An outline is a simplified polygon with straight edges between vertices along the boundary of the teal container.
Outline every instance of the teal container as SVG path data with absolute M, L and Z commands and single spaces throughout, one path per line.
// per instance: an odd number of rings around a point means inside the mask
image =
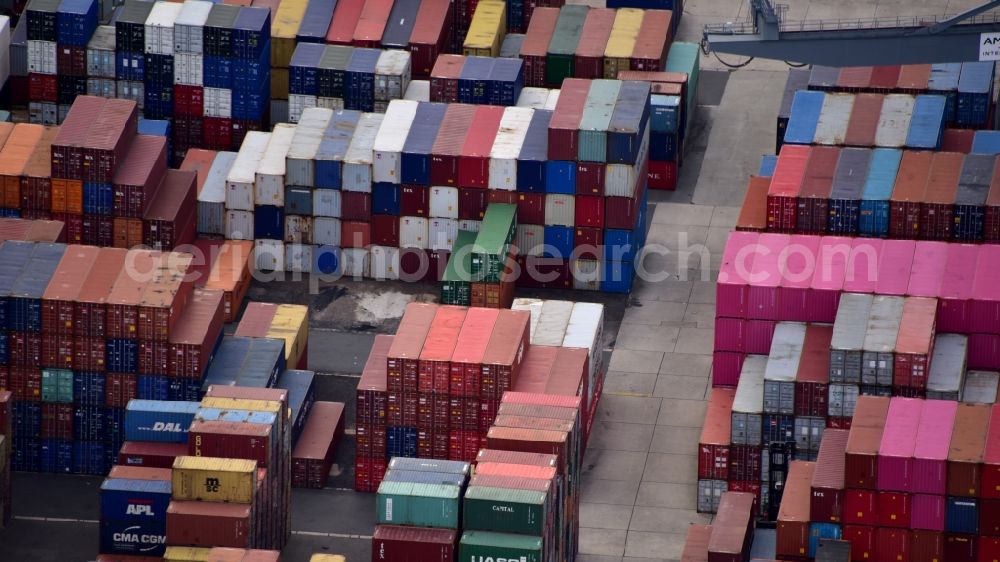
M 516 230 L 516 205 L 510 204 L 490 203 L 486 211 L 472 249 L 471 266 L 472 280 L 476 282 L 499 283 L 505 267 L 510 244 L 513 243 Z
M 608 129 L 621 88 L 621 81 L 615 80 L 593 80 L 585 102 L 584 109 L 579 127 L 578 144 L 578 161 L 607 162 L 607 143 Z
M 454 529 L 459 529 L 461 491 L 458 486 L 449 485 L 383 481 L 379 487 L 377 495 L 377 505 L 378 523 L 383 524 Z
M 41 398 L 43 402 L 50 403 L 73 403 L 73 373 L 71 370 L 57 369 L 43 369 L 41 375 L 42 375 L 41 386 Z
M 459 555 L 458 560 L 465 561 L 507 560 L 521 562 L 543 562 L 543 544 L 541 538 L 523 535 L 482 531 L 467 531 L 462 534 L 459 545 Z
M 471 301 L 472 253 L 472 248 L 477 236 L 476 232 L 459 230 L 441 282 L 441 295 L 442 303 L 449 305 L 469 306 Z
M 548 504 L 545 493 L 531 490 L 502 488 L 479 486 L 472 486 L 466 490 L 463 514 L 463 529 L 479 530 L 540 536 L 544 533 L 549 516 L 547 508 Z
M 688 80 L 685 103 L 686 113 L 690 122 L 696 100 L 700 63 L 700 46 L 694 43 L 684 42 L 674 42 L 669 49 L 665 72 L 682 72 L 688 74 Z
M 575 74 L 575 55 L 588 11 L 587 6 L 569 5 L 561 8 L 547 51 L 546 70 L 546 84 L 552 87 L 559 88 L 565 78 L 572 78 Z

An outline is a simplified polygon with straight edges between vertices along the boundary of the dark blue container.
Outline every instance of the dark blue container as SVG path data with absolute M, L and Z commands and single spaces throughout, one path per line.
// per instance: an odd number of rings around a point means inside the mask
M 650 132 L 650 146 L 649 157 L 651 161 L 672 162 L 676 161 L 677 153 L 677 133 L 655 132 Z
M 239 13 L 236 17 L 233 25 L 232 42 L 232 56 L 239 59 L 258 60 L 262 54 L 269 51 L 271 23 L 270 10 L 266 8 L 241 7 Z
M 492 105 L 511 106 L 516 105 L 524 84 L 524 77 L 523 62 L 518 58 L 496 58 L 492 69 L 488 85 L 488 103 Z
M 334 45 L 327 45 L 319 67 L 318 76 L 318 95 L 323 97 L 344 98 L 344 84 L 346 68 L 353 54 L 354 47 Z
M 289 93 L 304 95 L 318 95 L 318 67 L 325 51 L 325 45 L 314 43 L 298 43 L 292 57 L 289 69 Z
M 217 57 L 232 57 L 232 40 L 233 26 L 236 18 L 239 14 L 240 6 L 221 4 L 213 4 L 203 29 L 203 55 Z
M 173 115 L 173 89 L 172 85 L 154 85 L 146 84 L 144 87 L 144 115 L 149 118 L 154 119 L 160 119 L 171 118 Z
M 841 539 L 841 529 L 840 525 L 829 523 L 821 523 L 815 522 L 810 524 L 809 543 L 809 548 L 808 550 L 810 558 L 815 558 L 816 550 L 819 544 L 820 539 Z
M 92 405 L 86 406 L 78 405 L 74 407 L 74 439 L 78 441 L 99 441 L 104 439 L 106 427 L 105 420 L 105 412 L 106 408 L 98 405 Z
M 937 63 L 931 65 L 931 71 L 928 82 L 928 93 L 946 96 L 946 101 L 945 118 L 947 123 L 954 123 L 956 119 L 957 91 L 962 67 L 962 63 Z
M 517 162 L 517 187 L 518 191 L 534 193 L 542 193 L 547 191 L 546 174 L 548 127 L 552 114 L 551 110 L 534 110 Z
M 673 133 L 677 132 L 680 126 L 681 108 L 681 97 L 677 96 L 654 94 L 651 98 L 650 130 L 654 132 Z
M 145 74 L 144 83 L 160 86 L 173 84 L 174 74 L 174 57 L 170 55 L 152 54 L 148 53 L 144 55 L 145 59 Z
M 339 248 L 322 244 L 321 246 L 315 246 L 313 250 L 313 271 L 321 274 L 330 275 L 335 273 L 339 266 Z
M 70 474 L 73 470 L 73 442 L 68 440 L 46 439 L 41 441 L 40 454 L 40 464 L 41 472 Z
M 106 429 L 105 442 L 111 446 L 118 445 L 114 448 L 116 452 L 125 440 L 125 408 L 105 408 L 105 425 Z
M 315 158 L 314 173 L 315 188 L 340 189 L 342 179 L 342 160 L 350 143 L 355 128 L 360 116 L 360 112 L 344 110 L 335 112 L 326 129 Z
M 136 373 L 138 366 L 138 341 L 127 339 L 106 339 L 106 355 L 105 359 L 108 371 L 118 373 Z
M 391 426 L 387 428 L 387 452 L 389 457 L 416 457 L 417 453 L 417 428 L 408 427 Z
M 611 293 L 628 294 L 631 290 L 634 278 L 634 263 L 626 261 L 605 261 L 600 263 L 603 267 L 603 277 L 601 281 L 601 291 Z
M 162 557 L 166 548 L 166 522 L 153 520 L 148 521 L 132 519 L 118 521 L 101 519 L 100 528 L 100 546 L 101 552 L 117 555 L 136 555 L 141 554 L 145 556 Z
M 544 243 L 545 245 L 544 256 L 552 258 L 568 259 L 572 253 L 574 246 L 574 228 L 563 226 L 544 226 Z
M 332 20 L 333 14 L 336 7 L 336 0 L 310 0 L 307 7 L 301 22 L 296 38 L 296 43 L 324 43 L 327 31 Z
M 381 41 L 381 46 L 386 49 L 398 49 L 409 50 L 409 42 L 420 5 L 420 0 L 395 0 L 384 29 Z
M 167 400 L 176 401 L 196 401 L 200 399 L 201 382 L 195 379 L 177 378 L 169 379 L 168 390 L 168 396 Z
M 118 465 L 118 454 L 124 441 L 119 441 L 105 440 L 105 465 L 109 468 Z
M 261 120 L 265 111 L 269 105 L 269 89 L 263 86 L 259 91 L 254 93 L 246 92 L 241 92 L 234 89 L 232 92 L 232 118 L 244 120 Z M 237 71 L 237 77 L 240 73 Z
M 400 186 L 395 184 L 379 182 L 373 185 L 372 200 L 372 212 L 376 214 L 399 216 L 400 212 Z
M 238 386 L 243 386 L 261 388 L 272 388 L 276 384 L 278 377 L 286 368 L 284 345 L 284 341 L 280 340 L 264 338 L 252 338 L 248 354 L 239 374 L 237 381 Z
M 977 126 L 986 124 L 989 118 L 989 111 L 994 79 L 994 62 L 966 62 L 962 64 L 958 85 L 955 121 L 959 126 Z
M 16 471 L 37 472 L 41 471 L 41 442 L 33 437 L 15 437 L 13 441 L 12 470 Z
M 284 196 L 285 208 L 285 213 L 292 215 L 306 215 L 308 216 L 313 214 L 313 198 L 311 188 L 305 187 L 286 187 Z
M 14 411 L 13 428 L 15 437 L 28 437 L 35 438 L 41 433 L 41 404 L 37 402 L 15 401 L 14 406 Z
M 376 65 L 381 54 L 380 50 L 375 49 L 355 48 L 345 70 L 344 101 L 344 108 L 369 112 L 374 112 L 374 77 Z
M 57 42 L 61 45 L 68 45 L 85 47 L 91 38 L 98 24 L 97 4 L 96 0 L 61 0 L 57 15 Z
M 109 183 L 99 183 L 85 182 L 83 185 L 83 208 L 85 214 L 109 215 L 113 213 L 113 204 L 114 194 L 113 185 Z
M 76 403 L 80 405 L 87 405 L 102 406 L 105 402 L 105 377 L 103 373 L 95 372 L 74 371 L 73 396 Z
M 776 414 L 764 414 L 762 421 L 762 435 L 764 444 L 767 445 L 774 442 L 784 442 L 794 440 L 794 419 L 792 415 Z
M 152 375 L 139 375 L 137 378 L 137 387 L 136 398 L 144 400 L 150 400 L 165 401 L 170 400 L 169 395 L 169 389 L 170 379 L 164 376 Z
M 406 184 L 429 185 L 430 154 L 446 110 L 447 104 L 423 102 L 419 104 L 401 155 L 401 183 Z
M 0 327 L 9 328 L 8 309 L 12 290 L 31 258 L 34 248 L 34 243 L 15 241 L 8 241 L 0 245 Z
M 288 390 L 288 400 L 292 418 L 292 432 L 293 444 L 296 442 L 304 426 L 315 399 L 315 376 L 313 371 L 299 370 L 286 370 L 279 377 L 275 387 Z
M 759 166 L 757 175 L 760 177 L 772 177 L 777 163 L 777 155 L 763 155 Z
M 524 33 L 527 30 L 528 22 L 525 16 L 525 4 L 524 0 L 506 0 L 507 14 L 507 29 L 509 33 L 514 33 L 515 30 L 520 30 L 520 33 Z
M 235 96 L 235 92 L 252 93 L 258 93 L 263 89 L 270 89 L 270 60 L 268 52 L 264 52 L 257 59 L 247 59 L 237 58 L 232 60 L 232 70 L 233 74 L 232 87 Z
M 978 502 L 975 498 L 955 497 L 948 497 L 946 500 L 945 531 L 951 533 L 959 533 L 978 534 Z
M 128 521 L 135 525 L 145 522 L 159 522 L 165 524 L 167 509 L 171 499 L 172 485 L 171 480 L 145 480 L 121 478 L 108 478 L 101 484 L 100 509 L 101 520 L 115 520 Z
M 106 462 L 107 453 L 105 444 L 103 442 L 83 441 L 73 441 L 73 472 L 77 474 L 98 475 L 104 476 L 108 470 Z
M 77 95 L 86 95 L 87 91 L 87 78 L 79 76 L 58 75 L 57 80 L 57 85 L 58 89 L 57 96 L 57 102 L 60 104 L 72 104 Z
M 214 359 L 211 363 L 206 374 L 206 378 L 203 389 L 212 384 L 229 385 L 234 385 L 238 377 L 241 368 L 249 351 L 252 338 L 242 337 L 223 337 L 222 341 Z
M 495 59 L 490 57 L 470 56 L 465 58 L 465 63 L 462 68 L 458 82 L 458 99 L 459 103 L 478 104 L 489 104 L 489 84 Z
M 40 243 L 35 245 L 32 254 L 23 271 L 11 288 L 7 305 L 7 327 L 16 331 L 41 332 L 41 299 L 66 249 L 65 244 Z
M 643 138 L 643 133 L 648 122 L 650 109 L 650 86 L 649 82 L 625 81 L 622 85 L 608 128 L 607 141 L 607 163 L 635 164 L 638 154 Z
M 639 248 L 638 239 L 641 233 L 637 230 L 608 229 L 604 231 L 604 260 L 612 261 L 616 258 L 620 261 L 634 261 L 637 252 Z
M 255 239 L 265 239 L 282 240 L 284 233 L 284 215 L 282 207 L 267 205 L 255 206 L 254 220 L 255 224 Z
M 233 59 L 226 57 L 204 55 L 203 60 L 203 82 L 205 87 L 230 89 L 232 86 L 232 77 Z
M 4 208 L 0 210 L 0 217 L 9 218 L 20 218 L 21 214 L 19 209 Z
M 0 364 L 5 365 L 9 364 L 9 348 L 8 335 L 5 330 L 0 330 Z
M 119 51 L 115 54 L 116 62 L 116 79 L 121 80 L 127 80 L 140 81 L 144 80 L 145 74 L 145 58 L 143 53 L 134 53 Z
M 545 181 L 546 193 L 563 194 L 576 194 L 576 181 L 577 163 L 573 161 L 553 161 L 546 162 L 546 174 Z

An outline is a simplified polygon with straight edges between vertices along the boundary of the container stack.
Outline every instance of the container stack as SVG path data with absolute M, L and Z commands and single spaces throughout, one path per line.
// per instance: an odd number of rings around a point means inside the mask
M 13 422 L 15 413 L 14 408 L 14 399 L 12 391 L 0 391 L 0 433 L 0 471 L 0 527 L 5 528 L 11 520 L 12 508 L 11 482 L 12 464 L 12 444 L 14 436 Z
M 61 1 L 57 0 L 34 0 L 26 7 L 27 33 L 29 115 L 33 123 L 53 125 L 62 121 L 76 97 L 87 93 L 87 46 L 98 25 L 98 4 L 96 0 Z
M 289 407 L 292 418 L 292 446 L 296 445 L 305 427 L 315 400 L 315 375 L 314 371 L 290 369 L 283 372 L 279 377 L 275 387 L 289 392 Z
M 271 124 L 289 121 L 289 112 L 291 105 L 289 97 L 290 72 L 289 68 L 297 50 L 297 37 L 304 20 L 309 2 L 305 0 L 293 0 L 277 3 L 271 23 L 271 43 L 269 57 L 271 80 L 269 95 L 270 105 Z
M 651 85 L 650 156 L 648 178 L 649 188 L 673 190 L 676 186 L 679 171 L 683 158 L 683 144 L 688 116 L 683 94 L 687 86 L 687 74 L 660 72 L 624 71 L 619 73 L 619 79 L 650 81 Z
M 143 77 L 143 112 L 146 118 L 157 119 L 171 118 L 174 114 L 174 88 L 175 78 L 183 85 L 197 80 L 196 68 L 182 68 L 180 64 L 176 64 L 174 35 L 175 23 L 183 8 L 183 4 L 167 2 L 154 3 L 144 24 Z M 190 61 L 182 58 L 185 64 Z
M 438 57 L 430 74 L 430 101 L 444 103 L 462 103 L 480 105 L 511 106 L 516 105 L 524 85 L 524 76 L 523 61 L 515 58 L 497 58 L 477 56 L 443 55 Z
M 4 126 L 2 136 L 4 142 L 0 151 L 0 175 L 3 179 L 3 208 L 0 213 L 7 217 L 48 218 L 50 200 L 51 187 L 45 189 L 50 182 L 49 160 L 48 155 L 52 143 L 58 132 L 58 128 L 22 123 Z
M 442 303 L 504 309 L 512 304 L 515 279 L 517 249 L 512 245 L 516 231 L 516 209 L 515 205 L 495 203 L 488 206 L 479 230 L 470 244 L 468 240 L 472 237 L 468 231 L 458 231 L 458 236 L 451 253 L 442 286 Z
M 308 307 L 300 305 L 252 302 L 248 304 L 234 334 L 238 337 L 275 339 L 284 341 L 284 364 L 293 369 L 306 369 L 308 364 Z
M 205 91 L 205 65 L 206 25 L 212 9 L 212 3 L 197 0 L 192 0 L 182 4 L 174 22 L 173 39 L 174 71 L 172 90 L 173 108 L 172 114 L 163 116 L 173 118 L 172 145 L 174 157 L 169 160 L 175 162 L 182 160 L 189 149 L 202 146 Z
M 171 471 L 167 469 L 124 466 L 115 466 L 100 487 L 100 553 L 107 556 L 144 556 L 155 557 L 164 555 L 166 538 L 166 517 L 172 491 Z

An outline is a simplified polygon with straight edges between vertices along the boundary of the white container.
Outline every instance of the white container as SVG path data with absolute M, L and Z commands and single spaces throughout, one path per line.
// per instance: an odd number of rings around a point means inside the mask
M 550 226 L 564 226 L 571 227 L 575 225 L 575 196 L 564 194 L 547 194 L 545 200 L 545 225 Z
M 544 227 L 540 225 L 526 224 L 518 224 L 516 234 L 516 243 L 519 256 L 542 256 L 544 247 Z
M 477 220 L 467 219 L 460 219 L 459 222 L 459 230 L 463 230 L 473 232 L 479 232 L 481 225 L 481 221 Z
M 317 97 L 317 107 L 325 108 L 333 110 L 340 110 L 344 109 L 344 102 L 342 98 L 322 97 Z
M 406 90 L 404 97 L 405 100 L 424 102 L 430 102 L 430 82 L 427 80 L 412 80 Z
M 391 49 L 382 51 L 376 64 L 375 71 L 374 101 L 386 101 L 402 99 L 410 82 L 411 76 L 411 56 L 409 51 Z
M 204 87 L 203 91 L 204 99 L 204 105 L 203 112 L 205 117 L 213 117 L 229 119 L 232 113 L 232 90 L 228 89 Z
M 764 374 L 768 357 L 761 355 L 747 355 L 742 367 L 732 408 L 731 419 L 731 440 L 732 444 L 759 446 L 762 440 L 762 427 L 764 392 Z
M 536 87 L 526 87 L 522 89 L 517 102 L 517 107 L 536 109 L 544 109 L 547 100 L 550 93 L 548 89 Z
M 201 0 L 187 0 L 182 4 L 182 8 L 174 23 L 174 53 L 203 54 L 203 29 L 212 7 L 213 3 Z
M 312 233 L 313 221 L 312 217 L 296 215 L 286 215 L 284 229 L 284 242 L 289 243 L 312 244 Z
M 117 88 L 115 80 L 103 78 L 88 78 L 87 83 L 87 94 L 90 95 L 109 98 L 115 97 Z
M 340 190 L 324 189 L 317 189 L 313 191 L 313 215 L 319 217 L 331 217 L 340 218 L 342 211 L 342 198 Z
M 399 246 L 404 248 L 409 247 L 423 249 L 428 249 L 428 219 L 424 217 L 419 217 L 405 216 L 400 218 Z
M 57 104 L 46 102 L 29 102 L 29 122 L 33 124 L 48 125 L 56 125 L 58 121 L 58 109 Z
M 282 123 L 275 126 L 266 149 L 257 167 L 255 182 L 255 205 L 265 205 L 284 206 L 285 167 L 286 159 L 295 131 L 295 125 Z
M 237 210 L 227 210 L 225 224 L 225 238 L 233 240 L 254 240 L 254 216 L 253 212 Z
M 649 130 L 647 126 L 642 143 L 639 148 L 637 162 L 636 164 L 607 164 L 605 171 L 605 196 L 632 197 L 635 193 L 638 177 L 644 167 L 645 161 L 648 156 Z
M 961 398 L 962 402 L 992 404 L 996 402 L 998 383 L 1000 383 L 1000 373 L 987 371 L 979 371 L 971 370 L 967 372 Z
M 279 240 L 257 239 L 255 243 L 254 251 L 256 268 L 259 271 L 279 271 L 283 270 L 285 259 L 285 252 L 283 242 Z
M 170 55 L 174 53 L 174 26 L 184 4 L 169 2 L 155 2 L 145 22 L 145 53 L 152 54 Z
M 53 75 L 57 75 L 57 67 L 56 62 L 57 46 L 55 42 L 29 40 L 27 43 L 27 49 L 28 69 L 30 73 Z
M 490 152 L 488 187 L 492 189 L 515 191 L 517 187 L 517 161 L 534 113 L 534 109 L 519 107 L 507 107 L 504 111 L 497 134 Z
M 288 105 L 288 121 L 291 123 L 299 123 L 303 112 L 309 108 L 315 108 L 317 105 L 317 97 L 312 95 L 293 94 L 289 94 Z
M 458 187 L 436 186 L 430 187 L 428 210 L 430 217 L 458 219 L 458 203 L 459 191 Z
M 226 180 L 226 208 L 232 210 L 254 211 L 254 195 L 255 173 L 269 142 L 271 134 L 263 132 L 250 131 L 246 135 Z M 248 239 L 253 239 L 253 226 L 251 218 L 251 224 Z
M 550 110 L 554 110 L 558 102 L 560 91 L 559 89 L 550 90 L 546 101 L 543 109 Z
M 515 298 L 510 309 L 526 311 L 530 313 L 529 340 L 530 344 L 535 344 L 535 331 L 538 324 L 544 302 L 542 299 L 530 298 Z
M 285 257 L 284 270 L 291 272 L 305 272 L 307 273 L 312 271 L 313 257 L 313 246 L 308 244 L 288 243 L 285 246 Z
M 226 213 L 225 209 L 226 187 L 226 179 L 237 157 L 237 153 L 229 152 L 218 152 L 210 168 L 203 186 L 197 197 L 198 202 L 197 215 L 197 230 L 199 234 L 222 235 L 226 234 Z
M 9 16 L 0 16 L 0 84 L 4 84 L 11 75 L 11 59 L 10 50 L 12 30 Z
M 875 136 L 875 143 L 876 147 L 893 148 L 901 148 L 905 145 L 911 121 L 915 99 L 912 95 L 898 94 L 885 95 Z
M 294 134 L 286 159 L 286 173 L 285 182 L 286 186 L 314 187 L 314 161 L 325 131 L 333 114 L 331 110 L 313 107 L 307 109 L 302 113 Z
M 839 146 L 844 144 L 848 125 L 856 96 L 849 94 L 826 93 L 814 136 L 814 143 L 825 145 Z
M 373 245 L 371 248 L 370 261 L 370 277 L 377 280 L 399 280 L 399 263 L 400 257 L 399 248 Z
M 98 26 L 87 45 L 87 74 L 89 78 L 103 78 L 112 79 L 116 78 L 115 59 L 115 53 L 116 39 L 114 26 Z
M 339 246 L 341 241 L 341 222 L 338 218 L 324 217 L 316 216 L 313 221 L 313 241 L 315 245 Z
M 201 54 L 183 53 L 176 53 L 174 56 L 174 84 L 180 84 L 198 86 L 202 86 L 203 82 L 203 58 Z
M 370 277 L 369 256 L 369 250 L 361 248 L 341 248 L 340 270 L 344 278 L 366 278 Z
M 402 151 L 413 121 L 418 106 L 417 102 L 397 99 L 390 102 L 373 143 L 373 160 L 372 181 L 376 183 L 384 183 L 399 184 L 401 180 L 400 160 Z M 384 55 L 391 51 L 383 51 Z
M 459 225 L 457 219 L 439 218 L 430 218 L 428 225 L 428 248 L 432 250 L 451 250 L 454 244 L 459 229 Z
M 542 307 L 534 337 L 531 343 L 539 345 L 562 346 L 573 310 L 574 302 L 559 300 L 545 300 Z
M 570 261 L 571 274 L 572 278 L 573 288 L 577 290 L 596 291 L 600 291 L 602 270 L 601 262 L 594 260 L 576 259 Z
M 350 143 L 343 159 L 342 178 L 342 190 L 349 191 L 371 193 L 372 173 L 373 146 L 384 116 L 381 114 L 363 113 L 359 119 Z
M 600 389 L 604 374 L 604 305 L 598 303 L 576 302 L 573 306 L 562 343 L 562 347 L 588 348 L 589 356 L 588 370 L 589 392 L 585 400 L 589 410 L 596 392 Z M 588 260 L 575 260 L 576 265 L 573 270 L 574 278 L 574 286 L 586 290 L 600 290 L 600 279 L 603 269 L 601 262 Z
M 136 102 L 140 111 L 144 106 L 144 83 L 141 81 L 125 81 L 121 80 L 117 82 L 117 98 L 128 99 Z

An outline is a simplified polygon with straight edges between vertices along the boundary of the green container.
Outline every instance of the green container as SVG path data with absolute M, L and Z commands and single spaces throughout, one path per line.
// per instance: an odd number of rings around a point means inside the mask
M 467 529 L 543 536 L 548 518 L 546 494 L 538 491 L 480 486 L 472 486 L 466 490 L 463 514 L 463 528 Z
M 461 491 L 458 486 L 439 484 L 423 484 L 408 482 L 395 482 L 383 481 L 379 487 L 377 497 L 378 523 L 383 524 L 459 529 Z
M 559 88 L 565 78 L 574 76 L 575 53 L 581 36 L 582 30 L 589 8 L 585 6 L 575 5 L 562 6 L 547 50 L 546 71 L 546 84 L 552 87 Z
M 505 560 L 520 562 L 543 562 L 543 546 L 541 537 L 482 531 L 465 531 L 460 539 L 458 560 L 466 562 L 485 562 L 489 560 Z
M 513 242 L 516 230 L 516 205 L 493 203 L 488 206 L 473 246 L 471 268 L 473 282 L 485 282 L 500 283 L 505 266 L 509 247 Z
M 73 372 L 69 370 L 57 369 L 42 369 L 41 392 L 41 398 L 43 402 L 52 403 L 73 403 Z
M 581 121 L 579 126 L 578 147 L 578 160 L 592 162 L 606 162 L 607 152 L 607 134 L 610 123 L 621 88 L 621 80 L 593 80 L 586 100 Z
M 441 292 L 441 299 L 443 304 L 469 306 L 471 300 L 472 254 L 472 248 L 477 236 L 476 232 L 459 230 L 457 235 L 444 273 L 442 277 Z
M 696 99 L 700 62 L 700 48 L 696 43 L 682 42 L 673 42 L 670 47 L 666 63 L 665 72 L 680 72 L 688 74 L 688 81 L 686 93 L 685 108 L 688 116 L 692 115 Z

